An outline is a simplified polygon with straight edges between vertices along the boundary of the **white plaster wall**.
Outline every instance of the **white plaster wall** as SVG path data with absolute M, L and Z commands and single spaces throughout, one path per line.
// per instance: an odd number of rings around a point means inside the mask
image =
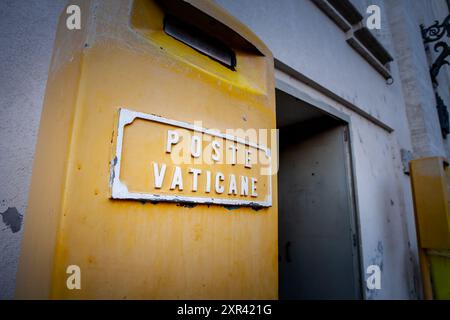
M 23 215 L 26 211 L 29 185 L 36 139 L 46 82 L 48 69 L 52 51 L 57 21 L 65 5 L 66 0 L 47 0 L 31 1 L 1 0 L 0 5 L 0 182 L 0 213 L 4 213 L 9 208 L 16 208 L 19 215 Z M 1 215 L 0 220 L 0 299 L 11 299 L 14 294 L 16 272 L 20 250 L 20 246 L 22 235 L 22 228 L 18 231 L 4 223 L 5 215 Z
M 270 48 L 276 58 L 390 125 L 395 131 L 391 134 L 312 89 L 289 77 L 287 81 L 313 96 L 350 115 L 352 139 L 357 185 L 359 218 L 361 227 L 362 257 L 364 269 L 371 264 L 379 264 L 382 269 L 382 290 L 365 292 L 368 299 L 399 299 L 416 298 L 418 290 L 418 274 L 414 220 L 409 177 L 403 174 L 400 156 L 400 148 L 412 149 L 401 84 L 397 64 L 393 62 L 391 69 L 395 84 L 389 86 L 375 70 L 346 43 L 344 33 L 309 0 L 281 0 L 277 1 L 263 0 L 217 0 L 217 2 L 250 27 Z M 378 36 L 389 50 L 393 48 L 389 24 L 386 19 Z M 382 6 L 384 11 L 384 2 L 376 1 Z
M 324 96 L 288 77 L 286 79 L 306 92 L 350 115 L 359 201 L 359 211 L 362 234 L 364 268 L 373 263 L 379 263 L 383 268 L 382 291 L 366 292 L 368 298 L 404 298 L 415 297 L 417 282 L 414 229 L 409 179 L 402 173 L 400 159 L 400 148 L 412 149 L 397 63 L 391 65 L 395 83 L 388 87 L 383 78 L 345 42 L 345 34 L 309 0 L 216 0 L 223 6 L 252 29 L 267 43 L 277 58 L 339 95 L 384 121 L 396 130 L 390 134 Z M 21 215 L 25 213 L 36 136 L 57 20 L 65 5 L 65 0 L 16 1 L 3 0 L 0 4 L 0 177 L 0 214 L 9 208 L 16 208 Z M 22 231 L 14 232 L 0 220 L 0 299 L 13 297 L 16 271 Z M 394 48 L 388 29 L 383 29 L 381 36 L 382 42 L 390 49 Z M 382 28 L 389 28 L 389 24 L 382 24 Z M 375 0 L 383 6 L 386 2 Z M 416 25 L 411 22 L 410 29 Z
M 395 121 L 394 117 L 398 93 L 397 86 L 389 87 L 383 77 L 376 73 L 370 65 L 345 42 L 346 36 L 332 21 L 309 0 L 244 0 L 240 1 L 228 0 L 215 0 L 241 21 L 250 27 L 272 50 L 276 58 L 327 88 L 392 126 Z M 352 72 L 348 72 L 350 67 Z
M 446 156 L 446 151 L 442 137 L 436 107 L 436 101 L 429 73 L 430 65 L 437 55 L 430 50 L 426 53 L 419 25 L 423 23 L 426 27 L 437 20 L 442 21 L 448 11 L 444 0 L 423 1 L 391 0 L 386 2 L 389 8 L 388 14 L 391 22 L 391 26 L 394 30 L 395 46 L 401 72 L 401 78 L 406 104 L 406 109 L 409 121 L 414 148 L 415 157 L 438 156 Z M 445 88 L 445 92 L 441 92 L 442 98 L 448 103 L 448 81 L 444 66 L 438 78 L 442 88 Z

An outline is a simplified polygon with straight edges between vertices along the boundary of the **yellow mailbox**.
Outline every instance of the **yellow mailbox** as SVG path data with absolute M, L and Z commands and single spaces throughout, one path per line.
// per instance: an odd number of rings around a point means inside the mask
M 50 70 L 36 151 L 17 285 L 17 297 L 70 299 L 87 298 L 139 299 L 277 299 L 277 191 L 275 170 L 271 167 L 277 146 L 268 133 L 276 127 L 275 112 L 273 57 L 265 45 L 248 29 L 211 1 L 112 0 L 108 1 L 80 1 L 81 30 L 69 30 L 66 25 L 66 12 L 60 18 Z M 80 279 L 78 285 L 70 285 L 75 275 Z
M 450 299 L 450 219 L 449 202 L 450 170 L 447 161 L 441 157 L 429 157 L 411 161 L 410 165 L 411 179 L 413 191 L 417 233 L 419 246 L 419 255 L 421 267 L 424 296 L 427 299 Z
M 418 236 L 421 248 L 434 249 L 450 249 L 450 221 L 449 200 L 450 202 L 449 192 L 450 172 L 448 166 L 444 158 L 438 157 L 431 157 L 429 158 L 423 158 L 411 161 L 411 177 L 414 199 Z

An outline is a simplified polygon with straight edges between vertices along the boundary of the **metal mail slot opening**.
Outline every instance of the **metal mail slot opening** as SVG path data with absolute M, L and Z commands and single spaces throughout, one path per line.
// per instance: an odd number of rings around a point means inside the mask
M 182 21 L 170 15 L 166 15 L 164 22 L 164 31 L 170 36 L 194 49 L 226 67 L 234 71 L 236 66 L 236 56 L 234 51 L 220 40 L 212 37 L 201 30 Z

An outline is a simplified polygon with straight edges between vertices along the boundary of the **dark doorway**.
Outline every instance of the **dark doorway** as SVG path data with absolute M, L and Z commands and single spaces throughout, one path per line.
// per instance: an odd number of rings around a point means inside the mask
M 357 299 L 361 297 L 359 283 L 358 237 L 356 232 L 351 173 L 350 148 L 347 123 L 277 89 L 277 125 L 280 139 L 278 183 L 279 229 L 279 299 Z

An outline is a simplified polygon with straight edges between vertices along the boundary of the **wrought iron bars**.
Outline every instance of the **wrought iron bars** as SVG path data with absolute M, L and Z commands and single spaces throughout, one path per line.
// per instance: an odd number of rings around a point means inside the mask
M 422 24 L 420 25 L 423 39 L 425 44 L 432 42 L 438 41 L 439 40 L 445 35 L 447 35 L 447 37 L 450 37 L 450 15 L 445 18 L 441 24 L 436 20 L 432 25 L 427 28 L 425 28 Z
M 437 52 L 441 51 L 439 55 L 434 62 L 430 68 L 430 73 L 433 84 L 436 88 L 438 86 L 437 75 L 438 75 L 441 68 L 445 65 L 450 65 L 450 63 L 446 60 L 447 58 L 450 54 L 450 48 L 446 42 L 442 41 L 440 41 L 434 45 L 434 51 Z
M 420 25 L 423 39 L 425 45 L 436 42 L 433 47 L 435 52 L 440 52 L 437 58 L 432 64 L 430 68 L 430 74 L 435 90 L 437 109 L 441 130 L 444 140 L 450 132 L 449 114 L 447 108 L 442 99 L 437 92 L 436 89 L 438 85 L 437 77 L 442 66 L 450 64 L 446 59 L 450 54 L 450 47 L 445 41 L 441 40 L 445 36 L 450 38 L 450 14 L 440 23 L 437 21 L 426 29 L 423 25 Z
M 449 65 L 449 63 L 446 59 L 450 54 L 450 49 L 448 45 L 445 41 L 439 41 L 445 36 L 450 38 L 450 14 L 443 20 L 442 24 L 435 20 L 435 23 L 430 26 L 426 28 L 422 25 L 420 25 L 424 44 L 429 44 L 438 41 L 433 47 L 435 52 L 441 52 L 437 58 L 433 63 L 430 69 L 430 75 L 434 86 L 437 87 L 438 85 L 437 76 L 441 68 L 445 65 Z
M 442 135 L 445 140 L 447 138 L 446 137 L 450 132 L 449 114 L 447 108 L 442 99 L 439 95 L 440 94 L 436 93 L 437 108 L 439 121 L 440 123 Z

